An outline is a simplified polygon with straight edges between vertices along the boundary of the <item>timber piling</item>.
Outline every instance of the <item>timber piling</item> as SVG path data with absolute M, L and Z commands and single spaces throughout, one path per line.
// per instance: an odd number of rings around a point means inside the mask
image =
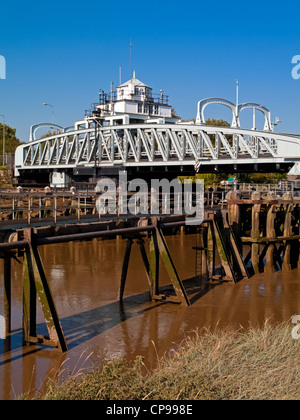
M 15 229 L 2 229 L 2 243 L 0 243 L 0 256 L 3 261 L 4 271 L 4 315 L 7 338 L 11 332 L 11 259 L 18 259 L 23 265 L 23 338 L 25 344 L 41 344 L 56 348 L 63 352 L 67 351 L 67 345 L 45 271 L 39 253 L 39 246 L 54 244 L 95 239 L 126 239 L 126 246 L 117 299 L 122 302 L 125 292 L 132 247 L 138 245 L 147 277 L 150 300 L 180 304 L 190 306 L 191 302 L 167 244 L 166 235 L 179 232 L 184 240 L 184 234 L 194 234 L 197 239 L 195 250 L 201 260 L 201 267 L 194 280 L 201 283 L 204 275 L 209 282 L 223 282 L 236 283 L 255 274 L 263 272 L 272 273 L 278 270 L 288 271 L 298 267 L 299 262 L 300 218 L 300 199 L 287 192 L 281 198 L 271 192 L 265 194 L 255 191 L 247 199 L 238 190 L 227 195 L 227 205 L 206 208 L 203 222 L 197 226 L 187 226 L 185 216 L 152 217 L 136 216 L 120 220 L 117 216 L 106 215 L 106 219 L 69 225 L 66 218 L 65 225 L 51 226 L 44 223 L 43 228 L 35 227 L 20 228 L 19 220 L 20 213 L 14 215 Z M 36 331 L 36 302 L 40 302 L 48 330 L 48 336 L 38 335 Z M 163 264 L 169 277 L 174 293 L 162 293 L 159 282 L 159 264 Z M 66 210 L 76 210 L 74 218 L 82 217 L 82 205 L 84 214 L 88 218 L 87 200 L 77 199 L 70 209 L 68 204 L 62 211 L 62 219 Z M 49 203 L 45 203 L 44 208 L 36 208 L 37 213 L 49 212 Z M 52 211 L 58 212 L 59 208 L 57 198 L 51 204 Z M 19 204 L 14 201 L 13 208 L 20 209 Z M 55 224 L 60 216 L 56 213 L 54 218 Z M 32 212 L 34 203 L 27 205 Z M 28 212 L 21 217 L 28 219 Z

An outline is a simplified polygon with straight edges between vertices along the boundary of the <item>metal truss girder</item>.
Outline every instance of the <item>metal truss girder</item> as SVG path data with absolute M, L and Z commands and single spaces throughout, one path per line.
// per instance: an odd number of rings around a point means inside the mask
M 236 164 L 241 163 L 246 159 L 256 160 L 269 158 L 296 159 L 300 157 L 300 137 L 271 132 L 247 130 L 237 128 L 176 124 L 138 124 L 123 126 L 104 127 L 93 129 L 85 129 L 63 133 L 40 139 L 21 146 L 17 149 L 16 164 L 21 169 L 42 168 L 46 167 L 55 169 L 79 165 L 104 165 L 118 163 L 134 165 L 150 165 L 157 162 L 162 162 L 181 165 L 188 161 L 197 161 L 203 159 L 217 161 L 232 161 Z

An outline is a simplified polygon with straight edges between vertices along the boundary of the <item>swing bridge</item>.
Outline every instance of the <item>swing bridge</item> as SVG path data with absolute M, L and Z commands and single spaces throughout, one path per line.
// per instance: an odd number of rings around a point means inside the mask
M 35 139 L 35 132 L 39 127 L 32 128 L 31 141 L 17 148 L 15 158 L 15 176 L 22 178 L 34 177 L 38 179 L 44 174 L 60 174 L 64 184 L 66 175 L 71 181 L 81 176 L 97 178 L 107 174 L 116 176 L 120 170 L 126 170 L 129 175 L 138 173 L 145 177 L 155 174 L 177 177 L 173 174 L 191 175 L 197 172 L 219 171 L 224 172 L 271 172 L 288 171 L 300 162 L 300 136 L 269 131 L 248 130 L 237 127 L 218 127 L 195 124 L 180 123 L 174 124 L 156 124 L 150 123 L 108 126 L 101 126 L 97 123 L 76 129 L 63 129 L 58 126 L 48 125 L 62 131 L 50 137 Z

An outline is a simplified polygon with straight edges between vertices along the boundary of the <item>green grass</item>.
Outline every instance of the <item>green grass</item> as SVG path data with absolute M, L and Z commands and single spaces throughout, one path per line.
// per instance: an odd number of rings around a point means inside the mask
M 191 338 L 187 338 L 171 355 L 158 360 L 158 367 L 152 371 L 148 371 L 140 356 L 131 364 L 123 360 L 105 364 L 102 369 L 95 369 L 90 373 L 79 376 L 71 376 L 61 385 L 51 381 L 48 385 L 48 390 L 42 399 L 59 400 L 201 400 L 256 400 L 261 399 L 272 400 L 299 399 L 300 377 L 300 342 L 293 339 L 291 335 L 292 324 L 275 326 L 266 323 L 263 328 L 234 331 L 210 331 L 204 330 L 195 332 Z

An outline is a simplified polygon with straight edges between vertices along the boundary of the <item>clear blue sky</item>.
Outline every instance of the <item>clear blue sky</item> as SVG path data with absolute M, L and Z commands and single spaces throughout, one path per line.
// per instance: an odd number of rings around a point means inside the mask
M 276 130 L 300 133 L 300 80 L 296 81 L 291 77 L 292 57 L 300 54 L 300 3 L 295 1 L 284 2 L 264 1 L 185 1 L 154 0 L 150 2 L 98 1 L 54 1 L 48 2 L 28 1 L 2 2 L 0 10 L 0 55 L 5 56 L 7 63 L 7 80 L 0 80 L 0 114 L 5 114 L 6 122 L 17 129 L 17 136 L 24 141 L 28 140 L 30 124 L 51 121 L 51 108 L 41 106 L 44 101 L 55 106 L 55 122 L 67 126 L 82 118 L 92 102 L 97 102 L 99 88 L 109 91 L 110 81 L 119 82 L 119 66 L 122 65 L 122 82 L 130 79 L 130 40 L 133 44 L 133 64 L 137 77 L 158 92 L 162 88 L 170 97 L 170 102 L 182 118 L 195 118 L 198 99 L 217 96 L 235 101 L 235 78 L 240 79 L 240 102 L 257 102 L 270 108 L 273 121 L 278 114 L 282 122 Z M 216 106 L 207 109 L 206 116 L 231 120 L 230 111 Z M 240 120 L 244 126 L 251 127 L 253 117 L 249 109 Z M 257 120 L 258 129 L 262 127 L 263 120 L 261 115 Z

